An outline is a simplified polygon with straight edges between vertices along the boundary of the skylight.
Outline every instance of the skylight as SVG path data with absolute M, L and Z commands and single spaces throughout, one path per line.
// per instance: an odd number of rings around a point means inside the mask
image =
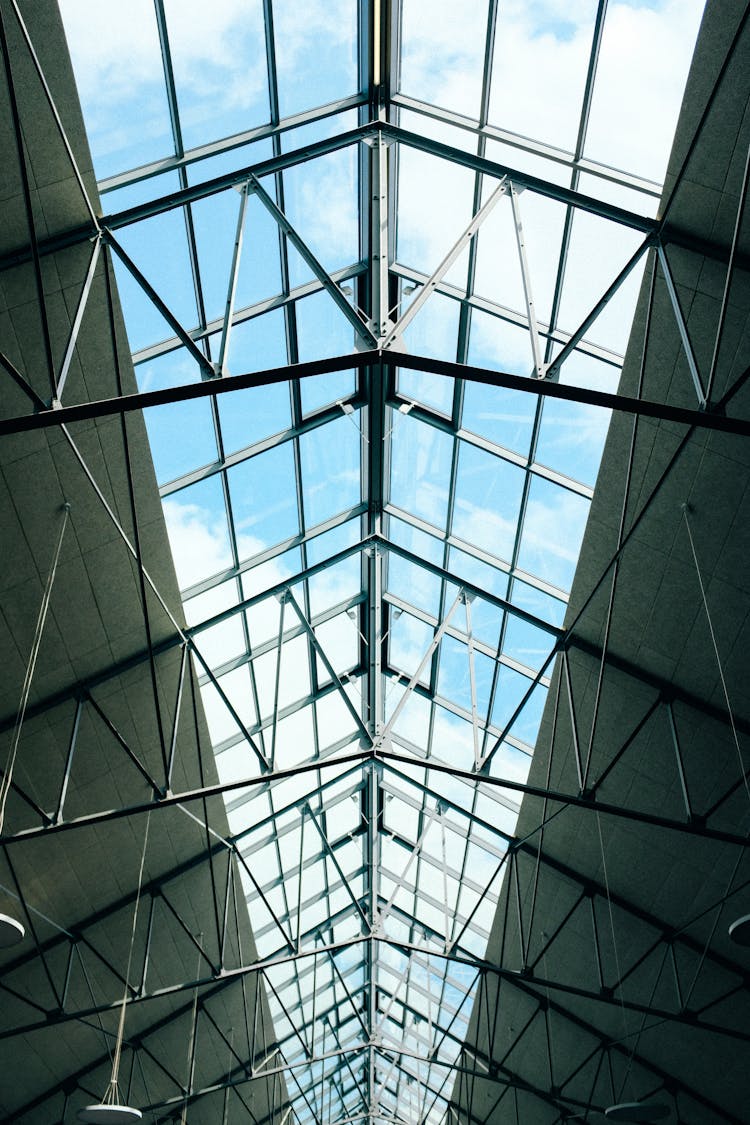
M 512 839 L 608 425 L 605 410 L 446 373 L 441 362 L 607 390 L 615 390 L 683 86 L 701 12 L 698 0 L 659 3 L 456 5 L 415 0 L 386 4 L 146 0 L 120 7 L 65 0 L 62 6 L 102 196 L 115 241 L 118 286 L 141 390 L 280 369 L 234 392 L 152 408 L 145 418 L 188 625 L 202 655 L 203 702 L 221 780 L 238 784 L 227 798 L 227 819 L 244 861 L 241 875 L 276 1030 L 268 1055 L 281 1061 L 296 1121 L 443 1121 Z M 338 357 L 343 361 L 299 379 L 293 367 Z M 379 42 L 383 83 L 372 87 L 372 44 Z M 411 307 L 419 310 L 403 332 L 398 321 Z M 384 21 L 380 37 L 371 35 L 374 12 Z

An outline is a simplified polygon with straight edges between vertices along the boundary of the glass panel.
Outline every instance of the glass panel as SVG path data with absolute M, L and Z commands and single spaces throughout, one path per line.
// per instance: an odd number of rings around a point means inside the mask
M 457 356 L 457 343 L 460 307 L 458 302 L 435 292 L 417 313 L 413 321 L 408 325 L 403 337 L 407 351 L 425 357 L 455 361 Z M 402 371 L 399 375 L 399 387 L 404 396 L 417 399 L 435 407 L 443 413 L 450 414 L 451 410 L 453 381 L 445 376 L 440 377 L 429 373 Z M 413 392 L 409 391 L 410 386 L 417 389 Z M 421 397 L 426 392 L 428 397 Z
M 611 412 L 594 406 L 557 399 L 548 398 L 543 403 L 542 416 L 536 450 L 536 460 L 574 479 L 593 486 L 595 482 L 608 429 Z
M 471 713 L 472 709 L 471 676 L 472 672 L 468 646 L 449 636 L 445 636 L 440 646 L 439 670 L 437 691 L 440 695 Z M 473 667 L 476 707 L 479 715 L 486 715 L 489 701 L 495 662 L 482 653 L 473 651 Z
M 618 3 L 610 5 L 606 15 L 587 136 L 586 156 L 658 181 L 664 177 L 686 78 L 704 5 L 703 0 L 658 0 L 654 4 Z
M 156 390 L 198 382 L 202 379 L 198 363 L 182 346 L 150 360 L 138 364 L 135 369 L 139 390 L 143 391 Z
M 518 562 L 519 567 L 551 583 L 561 590 L 568 591 L 571 585 L 589 510 L 589 501 L 560 486 L 540 478 L 533 477 L 531 485 Z
M 294 462 L 291 441 L 251 458 L 228 470 L 227 476 L 233 508 L 239 558 L 246 559 L 299 533 L 297 510 Z
M 490 108 L 490 121 L 501 128 L 572 151 L 575 147 L 589 58 L 596 5 L 592 3 L 549 10 L 549 6 L 515 2 L 500 9 L 493 64 L 493 78 Z
M 450 415 L 452 411 L 454 380 L 444 376 L 432 374 L 428 372 L 414 372 L 401 369 L 398 378 L 398 392 L 412 402 L 431 407 L 445 415 Z M 394 413 L 394 426 L 398 423 L 398 413 Z
M 470 221 L 473 198 L 474 176 L 469 170 L 455 166 L 444 160 L 427 155 L 402 145 L 399 149 L 399 189 L 397 260 L 428 275 L 433 273 Z M 431 189 L 425 193 L 425 184 Z
M 191 6 L 188 14 L 181 0 L 165 0 L 165 4 L 174 76 L 178 97 L 183 141 L 186 148 L 246 130 L 269 119 L 263 12 L 261 0 L 251 0 L 238 6 L 235 0 L 215 0 L 209 5 Z
M 392 503 L 440 528 L 444 528 L 447 516 L 448 488 L 453 439 L 439 430 L 407 415 L 399 421 L 399 441 L 394 443 L 391 455 L 390 499 Z
M 389 661 L 393 667 L 407 674 L 409 679 L 416 673 L 433 638 L 434 628 L 407 613 L 402 613 L 391 626 L 389 649 Z M 427 683 L 431 669 L 428 660 L 420 678 L 422 682 Z
M 350 146 L 319 158 L 293 167 L 284 172 L 285 213 L 298 234 L 329 274 L 356 262 L 359 257 L 357 147 Z M 291 282 L 293 286 L 305 280 L 305 276 L 299 276 L 291 271 Z
M 522 470 L 498 457 L 461 441 L 457 479 L 457 493 L 453 519 L 453 533 L 471 545 L 482 548 L 498 558 L 510 560 L 512 556 L 524 477 Z
M 223 493 L 220 477 L 214 476 L 184 489 L 164 500 L 163 508 L 178 580 L 183 590 L 232 566 L 233 562 Z
M 117 237 L 126 253 L 172 314 L 186 331 L 195 326 L 197 316 L 184 217 L 180 209 L 161 214 L 118 232 Z M 133 351 L 161 340 L 173 337 L 175 332 L 117 256 L 113 253 L 118 289 L 128 328 L 128 337 Z
M 305 526 L 312 527 L 337 514 L 357 505 L 361 497 L 360 472 L 360 455 L 361 439 L 355 419 L 359 416 L 358 411 L 303 434 L 299 441 Z
M 283 117 L 357 92 L 357 5 L 355 0 L 330 0 L 326 4 L 317 0 L 302 7 L 291 0 L 275 0 L 273 8 L 280 111 Z
M 147 409 L 144 414 L 158 481 L 162 483 L 173 480 L 193 469 L 215 462 L 218 457 L 211 401 L 206 397 Z
M 401 89 L 405 94 L 442 106 L 475 119 L 479 117 L 487 21 L 487 2 L 458 8 L 447 0 L 404 0 L 402 32 Z
M 566 275 L 559 315 L 559 325 L 567 331 L 574 331 L 590 313 L 619 274 L 642 241 L 638 233 L 588 213 L 578 211 L 574 214 Z M 644 262 L 643 257 L 639 266 L 635 268 L 588 330 L 586 337 L 623 355 L 627 344 Z
M 133 0 L 126 5 L 103 5 L 96 0 L 62 0 L 60 7 L 76 76 L 76 81 L 86 120 L 87 131 L 97 176 L 102 177 L 158 159 L 174 152 L 158 35 L 152 0 Z

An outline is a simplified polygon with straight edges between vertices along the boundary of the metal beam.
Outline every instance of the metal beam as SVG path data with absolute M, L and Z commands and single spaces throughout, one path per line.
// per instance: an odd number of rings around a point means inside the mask
M 236 375 L 226 380 L 217 379 L 158 390 L 134 393 L 20 417 L 0 420 L 0 436 L 49 428 L 87 419 L 110 416 L 160 405 L 220 395 L 253 386 L 263 386 L 335 371 L 370 368 L 379 362 L 389 369 L 401 368 L 515 390 L 527 394 L 587 404 L 634 415 L 664 420 L 702 429 L 750 436 L 750 420 L 726 415 L 722 401 L 704 410 L 692 409 L 580 386 L 561 384 L 495 370 L 401 353 L 372 351 Z

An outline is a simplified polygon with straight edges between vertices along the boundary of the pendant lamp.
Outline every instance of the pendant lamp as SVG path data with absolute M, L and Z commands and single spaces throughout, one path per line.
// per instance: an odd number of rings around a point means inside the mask
M 741 946 L 750 947 L 750 913 L 737 919 L 729 926 L 728 933 L 731 940 L 736 944 Z
M 651 1101 L 642 1102 L 624 1102 L 611 1106 L 605 1110 L 605 1116 L 608 1121 L 635 1123 L 647 1123 L 661 1120 L 669 1115 L 669 1107 L 662 1103 Z
M 25 937 L 25 930 L 22 924 L 14 918 L 9 915 L 0 913 L 0 949 L 10 948 L 19 943 Z

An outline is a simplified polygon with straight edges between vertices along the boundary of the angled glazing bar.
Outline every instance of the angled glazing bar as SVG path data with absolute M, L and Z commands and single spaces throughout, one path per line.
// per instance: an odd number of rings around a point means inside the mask
M 229 348 L 229 340 L 233 323 L 235 299 L 243 241 L 248 198 L 248 188 L 245 184 L 240 190 L 237 224 L 234 241 L 221 339 L 219 355 L 217 362 L 217 374 L 224 375 L 225 363 Z
M 30 400 L 36 411 L 46 411 L 50 409 L 45 401 L 38 394 L 12 362 L 0 351 L 0 365 L 12 379 L 18 387 Z
M 143 182 L 171 171 L 187 170 L 191 165 L 197 165 L 199 170 L 201 161 L 246 147 L 250 147 L 257 142 L 271 139 L 275 141 L 286 131 L 327 119 L 364 105 L 363 95 L 352 95 L 287 116 L 276 123 L 267 123 L 216 141 L 211 141 L 184 151 L 183 155 L 163 157 L 140 166 L 102 178 L 97 185 L 101 196 L 128 186 Z M 266 0 L 264 7 L 269 6 Z
M 319 641 L 310 623 L 295 599 L 293 593 L 289 590 L 288 599 L 298 617 L 316 652 L 334 683 L 342 699 L 353 718 L 361 736 L 369 746 L 372 741 L 371 736 L 363 722 L 359 713 L 352 703 L 339 677 Z
M 750 839 L 737 833 L 712 828 L 688 821 L 682 821 L 672 818 L 596 800 L 586 796 L 519 782 L 509 778 L 493 777 L 441 764 L 431 759 L 421 763 L 428 771 L 433 770 L 475 783 L 527 793 L 542 798 L 547 795 L 551 801 L 566 805 L 571 805 L 597 813 L 707 839 L 713 839 L 732 844 L 742 849 L 750 847 Z M 404 764 L 413 764 L 414 759 L 394 751 L 378 748 L 377 755 L 386 765 L 392 761 Z M 51 827 L 48 832 L 56 830 Z
M 375 126 L 368 124 L 269 158 L 158 198 L 119 212 L 105 216 L 102 220 L 102 225 L 114 230 L 171 209 L 205 198 L 246 182 L 252 177 L 263 178 L 316 158 L 350 146 L 374 134 Z
M 378 362 L 379 356 L 375 350 L 318 361 L 313 361 L 270 369 L 263 372 L 252 372 L 235 375 L 230 379 L 211 379 L 156 391 L 135 393 L 113 398 L 51 410 L 44 408 L 46 412 L 12 419 L 0 420 L 0 436 L 61 425 L 90 418 L 109 416 L 153 406 L 229 393 L 252 386 L 264 386 L 352 368 L 359 370 Z M 203 362 L 209 364 L 204 355 Z
M 184 155 L 177 95 L 175 86 L 172 59 L 163 0 L 154 0 L 155 19 L 157 27 L 166 91 L 166 97 L 175 147 L 175 152 L 178 158 Z
M 436 292 L 460 303 L 462 312 L 471 313 L 478 310 L 497 320 L 525 329 L 527 325 L 527 317 L 520 312 L 473 291 L 471 283 L 465 292 L 463 287 L 444 280 L 436 288 Z M 593 341 L 583 339 L 578 343 L 578 351 L 619 370 L 624 356 Z M 564 347 L 570 336 L 558 326 L 552 327 L 556 322 L 555 304 L 549 323 L 538 321 L 540 336 L 548 341 L 546 345 L 549 350 L 553 343 Z M 396 263 L 392 268 L 392 274 L 412 284 L 423 285 L 429 276 L 414 267 Z M 468 363 L 468 339 L 462 344 L 459 340 L 458 359 L 459 364 Z M 177 346 L 177 341 L 172 341 L 171 349 Z
M 468 582 L 426 559 L 421 558 L 398 544 L 392 542 L 380 536 L 378 540 L 383 549 L 406 560 L 424 567 L 431 573 L 445 581 L 454 584 L 460 584 L 466 594 L 483 601 L 526 622 L 543 631 L 555 640 L 563 635 L 563 630 L 504 599 Z
M 657 221 L 620 207 L 550 182 L 487 158 L 476 156 L 468 152 L 390 124 L 374 123 L 372 128 L 381 130 L 386 136 L 402 144 L 444 159 L 455 165 L 469 168 L 497 179 L 507 176 L 511 181 L 536 193 L 567 204 L 647 234 L 654 232 L 658 226 Z
M 614 280 L 594 306 L 590 312 L 557 355 L 547 364 L 544 374 L 547 379 L 557 379 L 559 375 L 559 370 L 562 364 L 578 345 L 606 306 L 619 289 L 652 244 L 651 239 L 647 237 L 636 250 Z
M 430 641 L 424 654 L 416 670 L 409 681 L 400 699 L 382 730 L 377 740 L 377 749 L 380 749 L 388 738 L 398 717 L 411 696 L 416 685 L 440 643 L 454 613 L 460 602 L 463 591 L 460 588 L 450 608 L 443 618 Z
M 344 295 L 340 287 L 336 284 L 288 219 L 261 184 L 257 176 L 252 174 L 246 179 L 249 187 L 271 215 L 274 220 L 321 283 L 339 309 L 347 319 L 362 342 L 369 348 L 377 348 L 378 339 L 353 308 Z
M 728 402 L 723 399 L 709 411 L 676 407 L 670 404 L 577 386 L 554 383 L 548 379 L 538 380 L 502 372 L 399 353 L 399 356 L 384 354 L 382 362 L 412 370 L 419 370 L 517 390 L 527 393 L 590 404 L 612 410 L 672 421 L 698 428 L 714 429 L 718 431 L 750 436 L 750 420 L 725 416 L 724 409 Z M 0 435 L 4 431 L 0 422 Z
M 474 238 L 487 217 L 499 201 L 509 191 L 508 177 L 504 177 L 475 215 L 436 268 L 421 290 L 382 341 L 380 346 L 385 350 L 392 347 L 401 337 L 408 326 L 470 241 Z
M 735 271 L 740 232 L 742 226 L 748 194 L 748 183 L 750 176 L 750 145 L 749 145 L 744 167 L 728 265 L 721 305 L 716 331 L 713 353 L 706 384 L 706 401 L 710 402 L 715 379 L 727 312 L 730 292 Z
M 542 377 L 544 372 L 540 347 L 540 338 L 531 282 L 531 278 L 521 217 L 520 203 L 517 190 L 511 181 L 509 187 L 509 195 L 512 207 L 522 280 L 528 320 L 528 329 L 530 337 L 536 377 Z
M 687 325 L 668 260 L 663 247 L 660 242 L 657 246 L 658 257 L 676 323 L 700 408 L 704 409 L 707 401 L 706 396 Z
M 568 167 L 575 174 L 584 173 L 603 181 L 620 185 L 641 193 L 644 197 L 644 208 L 651 208 L 661 195 L 661 185 L 653 181 L 584 157 L 539 140 L 523 136 L 481 119 L 472 119 L 443 106 L 436 106 L 404 93 L 397 93 L 393 99 L 394 105 L 424 117 L 450 125 L 475 135 L 483 142 L 498 142 L 523 152 L 530 153 L 552 163 Z
M 57 403 L 61 401 L 68 375 L 83 317 L 87 304 L 100 255 L 102 243 L 101 233 L 99 233 L 93 243 L 92 252 L 86 276 L 70 332 L 66 349 L 58 376 Z
M 198 348 L 189 332 L 184 328 L 138 268 L 111 232 L 110 228 L 105 228 L 104 236 L 108 244 L 117 255 L 161 315 L 167 322 L 179 338 L 182 344 L 198 365 L 204 379 L 211 379 L 215 377 L 215 373 L 210 363 L 202 351 Z

